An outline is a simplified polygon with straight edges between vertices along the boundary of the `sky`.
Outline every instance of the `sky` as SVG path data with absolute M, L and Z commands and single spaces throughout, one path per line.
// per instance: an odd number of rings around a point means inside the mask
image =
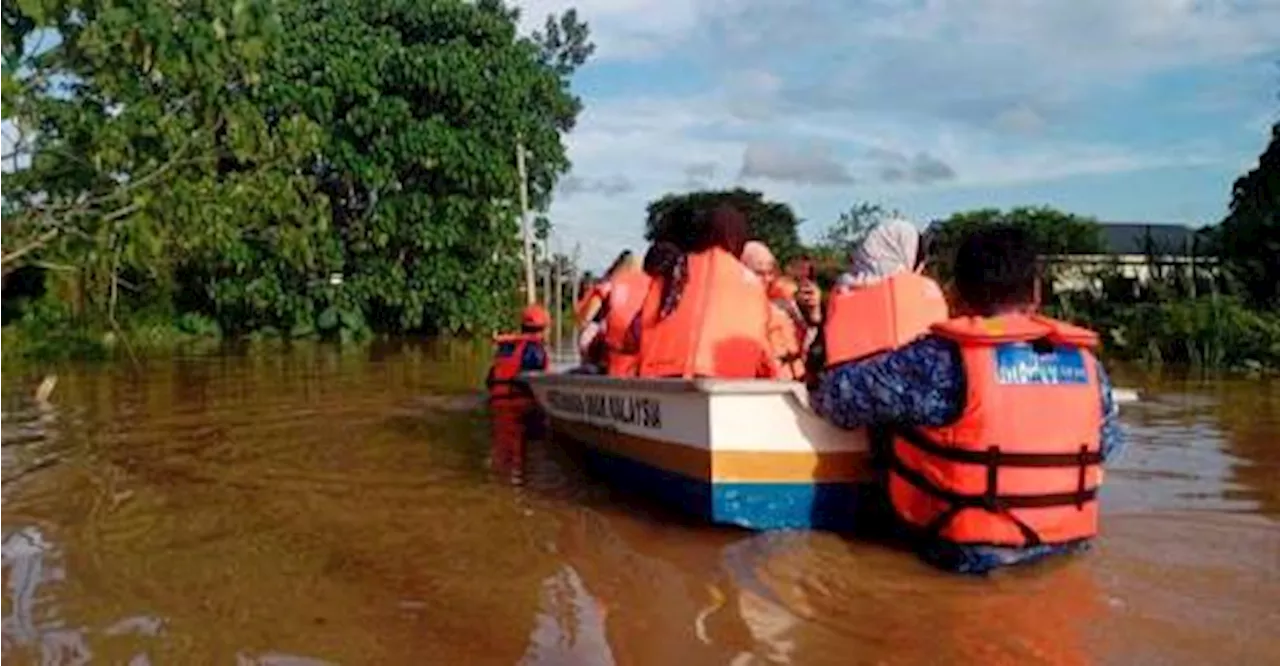
M 812 239 L 855 202 L 868 201 L 899 210 L 920 225 L 962 209 L 1046 204 L 1109 221 L 1204 225 L 1221 220 L 1234 178 L 1255 164 L 1280 113 L 1280 0 L 535 0 L 520 3 L 526 31 L 538 27 L 549 12 L 575 7 L 590 27 L 597 52 L 572 81 L 586 108 L 566 140 L 574 170 L 563 178 L 550 211 L 556 249 L 567 252 L 580 245 L 585 268 L 600 268 L 626 247 L 642 252 L 645 205 L 665 193 L 742 186 L 791 205 L 801 219 L 801 238 Z

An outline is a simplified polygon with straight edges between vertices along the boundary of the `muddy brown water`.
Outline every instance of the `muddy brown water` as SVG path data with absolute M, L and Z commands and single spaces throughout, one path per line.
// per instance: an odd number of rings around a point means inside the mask
M 1278 664 L 1280 652 L 1280 385 L 1261 381 L 1201 382 L 1124 378 L 1147 391 L 1146 401 L 1123 410 L 1130 447 L 1107 476 L 1102 537 L 1092 553 L 983 580 L 937 573 L 902 550 L 821 533 L 756 533 L 699 526 L 590 477 L 553 442 L 540 441 L 507 412 L 491 417 L 473 389 L 485 371 L 483 353 L 457 346 L 383 345 L 359 350 L 320 347 L 147 361 L 138 371 L 126 365 L 63 368 L 47 403 L 32 398 L 40 377 L 6 368 L 3 397 L 3 656 L 7 663 L 76 664 L 753 664 Z

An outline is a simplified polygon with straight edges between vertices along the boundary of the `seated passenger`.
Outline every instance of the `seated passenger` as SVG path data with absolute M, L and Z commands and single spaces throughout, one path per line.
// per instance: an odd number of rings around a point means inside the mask
M 805 374 L 804 363 L 808 325 L 796 301 L 799 288 L 795 280 L 787 276 L 775 278 L 770 284 L 768 294 L 771 302 L 770 343 L 780 368 L 780 378 L 793 381 L 803 381 Z
M 549 323 L 549 315 L 541 305 L 532 304 L 523 309 L 520 334 L 495 335 L 495 347 L 494 358 L 486 378 L 486 385 L 491 397 L 502 397 L 525 393 L 523 386 L 517 384 L 516 379 L 521 372 L 532 371 L 546 371 L 550 362 L 545 346 L 545 330 Z
M 853 255 L 853 269 L 844 283 L 850 286 L 836 289 L 830 298 L 823 333 L 825 363 L 828 367 L 851 360 L 855 360 L 900 347 L 926 333 L 931 325 L 948 319 L 948 309 L 944 294 L 936 282 L 920 273 L 923 265 L 919 234 L 913 224 L 903 219 L 892 219 L 875 226 Z
M 639 314 L 653 279 L 638 265 L 630 263 L 616 271 L 611 280 L 612 286 L 602 312 L 602 346 L 608 376 L 635 376 L 637 371 L 637 347 L 630 338 L 631 323 Z
M 778 369 L 768 342 L 769 303 L 762 281 L 739 261 L 747 236 L 746 220 L 741 213 L 727 205 L 712 212 L 708 225 L 686 254 L 677 255 L 654 281 L 641 309 L 639 343 L 639 377 L 712 377 L 729 378 L 778 377 Z
M 1093 332 L 1037 314 L 1040 290 L 1036 252 L 1026 232 L 1001 225 L 978 229 L 960 244 L 954 267 L 958 317 L 933 326 L 930 334 L 902 348 L 862 360 L 841 364 L 825 373 L 810 400 L 815 411 L 840 428 L 874 427 L 873 456 L 887 461 L 887 495 L 894 514 L 929 562 L 953 571 L 974 573 L 1084 548 L 1097 535 L 1101 464 L 1115 456 L 1122 443 L 1109 381 L 1092 351 L 1098 340 Z
M 603 340 L 597 344 L 597 338 L 603 335 L 605 310 L 613 285 L 613 279 L 618 273 L 639 268 L 631 250 L 624 250 L 618 256 L 602 278 L 595 283 L 575 306 L 575 319 L 580 332 L 578 340 L 580 353 L 586 363 L 590 364 L 596 362 L 603 365 Z
M 794 280 L 779 274 L 775 257 L 767 246 L 759 241 L 750 241 L 745 245 L 741 261 L 762 279 L 770 301 L 769 342 L 774 358 L 779 366 L 779 377 L 788 380 L 800 380 L 804 375 L 804 350 L 807 337 L 808 323 L 797 306 L 795 300 L 798 288 Z
M 590 278 L 584 280 L 581 286 L 581 296 L 576 302 L 574 306 L 575 323 L 580 328 L 585 327 L 594 317 L 603 299 L 603 293 L 605 282 L 602 278 Z

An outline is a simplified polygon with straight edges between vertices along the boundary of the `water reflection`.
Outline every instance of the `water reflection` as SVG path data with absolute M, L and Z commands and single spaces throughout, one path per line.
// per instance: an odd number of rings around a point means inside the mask
M 1095 553 L 982 581 L 939 574 L 893 547 L 816 533 L 756 533 L 705 527 L 590 477 L 524 408 L 489 406 L 476 390 L 485 368 L 483 349 L 395 343 L 360 349 L 305 347 L 148 362 L 138 372 L 117 366 L 66 369 L 46 404 L 31 399 L 39 376 L 5 375 L 3 421 L 3 656 L 19 663 L 226 663 L 270 665 L 468 663 L 589 664 L 1280 663 L 1273 627 L 1280 623 L 1280 449 L 1280 399 L 1270 384 L 1148 382 L 1150 401 L 1124 411 L 1132 447 L 1111 476 L 1104 501 L 1104 534 Z

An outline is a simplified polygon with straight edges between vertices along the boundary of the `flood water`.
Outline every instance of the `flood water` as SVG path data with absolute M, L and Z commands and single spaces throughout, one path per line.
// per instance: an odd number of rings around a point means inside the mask
M 591 478 L 553 442 L 541 441 L 508 412 L 491 417 L 476 391 L 486 367 L 482 353 L 461 347 L 386 345 L 356 350 L 320 346 L 101 366 L 62 368 L 48 402 L 33 399 L 40 378 L 6 368 L 3 397 L 3 658 L 11 663 L 72 664 L 716 664 L 1279 664 L 1280 645 L 1280 383 L 1125 380 L 1150 392 L 1145 402 L 1123 408 L 1130 447 L 1106 477 L 1103 534 L 1092 553 L 979 580 L 936 572 L 897 548 L 818 533 L 756 533 L 699 526 Z

